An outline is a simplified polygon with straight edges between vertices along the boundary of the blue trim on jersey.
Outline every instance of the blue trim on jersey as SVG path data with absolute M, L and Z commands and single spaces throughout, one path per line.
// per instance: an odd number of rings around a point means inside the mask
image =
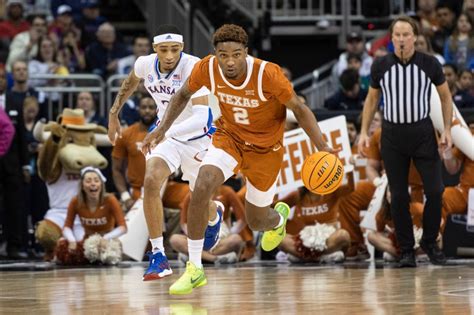
M 189 141 L 196 140 L 201 138 L 207 136 L 211 137 L 215 132 L 216 131 L 216 127 L 212 125 L 213 119 L 211 108 L 209 108 L 208 113 L 208 119 L 206 127 L 204 129 L 205 133 L 201 135 L 191 138 L 186 141 Z
M 181 52 L 180 55 L 179 59 L 176 64 L 174 68 L 166 75 L 164 79 L 168 80 L 171 76 L 179 64 L 181 60 L 183 52 Z M 155 61 L 154 68 L 156 73 L 159 80 L 161 79 L 159 68 L 159 61 L 158 56 L 156 56 Z

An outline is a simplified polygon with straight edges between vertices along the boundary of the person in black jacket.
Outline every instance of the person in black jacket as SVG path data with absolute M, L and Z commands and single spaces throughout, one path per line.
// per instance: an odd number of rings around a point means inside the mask
M 6 93 L 5 111 L 15 127 L 15 135 L 9 150 L 6 155 L 0 158 L 0 179 L 3 190 L 3 200 L 4 216 L 3 225 L 5 237 L 7 244 L 7 254 L 10 259 L 18 259 L 27 258 L 26 252 L 22 251 L 26 246 L 27 232 L 27 215 L 25 205 L 23 201 L 22 193 L 24 188 L 22 183 L 30 181 L 30 171 L 23 116 L 22 103 L 18 103 L 18 92 L 10 91 Z M 23 62 L 15 62 L 13 66 L 14 77 L 24 72 L 27 73 L 26 64 Z M 3 70 L 0 75 L 5 76 L 5 72 Z

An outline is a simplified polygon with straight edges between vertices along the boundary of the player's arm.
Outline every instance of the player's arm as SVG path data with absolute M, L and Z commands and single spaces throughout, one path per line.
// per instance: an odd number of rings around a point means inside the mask
M 298 123 L 303 129 L 320 152 L 321 151 L 325 151 L 333 153 L 338 151 L 329 147 L 323 137 L 317 121 L 315 116 L 310 109 L 310 108 L 303 103 L 299 99 L 294 92 L 291 98 L 285 105 L 288 108 L 293 111 L 294 114 Z
M 452 123 L 453 107 L 452 97 L 446 80 L 443 84 L 436 86 L 441 102 L 442 106 L 441 105 L 443 115 L 444 129 L 441 135 L 440 142 L 442 148 L 446 150 L 452 147 L 451 128 Z
M 122 133 L 120 122 L 118 116 L 123 106 L 126 101 L 133 93 L 137 87 L 140 82 L 140 78 L 136 75 L 133 69 L 132 69 L 127 78 L 123 81 L 119 91 L 116 97 L 113 105 L 109 112 L 108 132 L 108 136 L 110 141 L 114 146 L 118 135 L 121 139 Z
M 368 93 L 364 103 L 362 118 L 362 123 L 359 141 L 358 144 L 359 154 L 365 157 L 364 148 L 369 146 L 369 137 L 368 132 L 370 124 L 377 110 L 377 105 L 379 101 L 381 94 L 381 90 L 373 87 L 369 87 Z
M 163 118 L 158 127 L 154 129 L 151 133 L 147 134 L 143 142 L 142 150 L 143 154 L 149 153 L 155 146 L 165 139 L 166 133 L 170 128 L 173 123 L 176 119 L 183 111 L 194 92 L 190 90 L 188 84 L 189 78 L 184 84 L 171 99 Z
M 171 126 L 165 134 L 165 138 L 169 138 L 181 136 L 194 132 L 197 130 L 202 130 L 206 128 L 211 117 L 210 117 L 208 94 L 195 97 L 191 99 L 193 115 L 187 119 Z M 205 87 L 201 90 L 210 93 Z M 197 94 L 196 92 L 193 96 Z

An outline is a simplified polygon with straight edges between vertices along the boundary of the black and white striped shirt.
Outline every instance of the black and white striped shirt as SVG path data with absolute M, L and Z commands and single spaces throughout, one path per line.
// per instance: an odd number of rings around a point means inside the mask
M 432 87 L 432 83 L 436 86 L 443 84 L 446 81 L 440 64 L 435 57 L 416 51 L 407 64 L 402 64 L 399 58 L 393 53 L 375 60 L 371 69 L 371 88 L 382 89 L 384 104 L 383 116 L 385 120 L 393 123 L 402 124 L 407 124 L 416 122 L 428 117 L 430 110 L 430 100 Z

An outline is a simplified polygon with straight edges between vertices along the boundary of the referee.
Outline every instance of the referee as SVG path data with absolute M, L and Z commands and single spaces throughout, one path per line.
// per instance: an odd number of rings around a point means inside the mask
M 446 259 L 436 242 L 440 225 L 442 195 L 444 188 L 441 175 L 441 164 L 435 132 L 430 117 L 430 98 L 433 83 L 441 99 L 445 130 L 440 138 L 440 149 L 445 150 L 451 147 L 452 143 L 450 130 L 453 110 L 451 95 L 439 62 L 432 56 L 415 51 L 414 45 L 418 32 L 416 23 L 410 17 L 399 17 L 393 21 L 390 27 L 391 38 L 396 52 L 375 60 L 371 69 L 371 82 L 364 106 L 359 149 L 361 155 L 369 144 L 368 129 L 377 108 L 381 94 L 383 94 L 384 104 L 381 143 L 381 153 L 391 192 L 391 212 L 395 227 L 397 239 L 401 249 L 400 267 L 416 267 L 414 248 L 414 237 L 412 220 L 409 211 L 408 174 L 411 159 L 422 177 L 426 199 L 423 217 L 423 234 L 420 245 L 433 264 L 445 264 Z

